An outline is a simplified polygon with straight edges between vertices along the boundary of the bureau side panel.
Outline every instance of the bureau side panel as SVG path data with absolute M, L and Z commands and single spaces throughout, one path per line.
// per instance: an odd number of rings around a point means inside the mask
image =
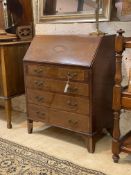
M 113 112 L 112 108 L 113 88 L 114 84 L 115 68 L 115 52 L 114 50 L 115 36 L 104 36 L 102 40 L 94 62 L 93 65 L 93 70 L 92 68 L 93 74 L 93 99 L 92 103 L 93 105 L 92 115 L 93 119 L 93 129 L 98 131 L 104 128 L 112 129 L 113 127 Z

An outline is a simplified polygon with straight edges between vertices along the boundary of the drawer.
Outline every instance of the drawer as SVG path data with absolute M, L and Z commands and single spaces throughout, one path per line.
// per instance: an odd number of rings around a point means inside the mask
M 54 92 L 64 93 L 64 91 L 67 81 L 53 80 L 54 79 L 41 78 L 29 76 L 27 76 L 26 79 L 26 85 L 28 88 L 40 90 L 44 90 Z M 85 96 L 89 96 L 89 88 L 88 84 L 84 83 L 72 82 L 71 81 L 67 92 L 69 94 L 73 94 Z
M 87 117 L 82 115 L 76 114 L 71 113 L 63 111 L 51 110 L 49 116 L 49 123 L 53 125 L 69 129 L 73 131 L 82 132 L 88 132 L 89 130 L 89 119 L 88 115 Z
M 77 97 L 67 96 L 68 95 L 55 94 L 51 107 L 57 109 L 64 110 L 69 112 L 78 113 L 80 114 L 89 115 L 89 102 L 88 98 Z
M 56 109 L 65 110 L 71 112 L 69 111 L 76 113 L 80 113 L 86 115 L 90 114 L 89 113 L 89 102 L 88 98 L 76 97 L 64 95 L 52 93 L 39 91 L 28 89 L 27 92 L 28 98 L 28 102 L 34 104 L 40 105 L 43 106 L 51 107 Z
M 88 70 L 77 68 L 73 67 L 75 68 L 62 67 L 61 65 L 61 67 L 53 65 L 37 65 L 29 64 L 28 66 L 27 64 L 26 70 L 28 75 L 32 75 L 41 77 L 45 76 L 44 77 L 52 78 L 63 79 L 67 79 L 67 78 L 69 75 L 71 80 L 82 81 L 87 81 L 88 79 Z
M 28 99 L 27 99 L 29 103 L 31 103 L 41 105 L 48 106 L 48 108 L 51 104 L 52 103 L 54 94 L 52 93 L 45 92 L 29 89 L 27 89 L 27 93 Z
M 28 118 L 36 121 L 41 121 L 47 123 L 48 123 L 48 114 L 49 116 L 48 112 L 49 114 L 49 109 L 45 107 L 41 107 L 36 105 L 30 104 L 28 104 Z

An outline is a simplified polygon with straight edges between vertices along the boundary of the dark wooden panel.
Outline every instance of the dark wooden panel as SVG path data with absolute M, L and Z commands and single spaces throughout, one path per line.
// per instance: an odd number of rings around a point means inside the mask
M 114 78 L 115 74 L 115 49 L 114 51 L 115 45 L 115 34 L 114 36 L 110 36 L 110 40 L 109 41 L 108 37 L 104 37 L 99 47 L 99 50 L 97 54 L 97 58 L 94 63 L 93 65 L 92 74 L 92 108 L 93 122 L 95 123 L 94 128 L 94 129 L 99 128 L 99 129 L 105 127 L 110 129 L 111 131 L 113 128 L 113 112 L 112 108 L 113 94 Z

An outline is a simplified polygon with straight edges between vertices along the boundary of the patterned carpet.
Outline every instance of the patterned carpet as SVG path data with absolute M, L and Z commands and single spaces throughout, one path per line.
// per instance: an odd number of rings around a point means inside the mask
M 89 169 L 81 167 L 72 163 L 68 161 L 58 159 L 54 157 L 48 155 L 42 152 L 31 149 L 17 144 L 4 139 L 0 138 L 0 175 L 105 175 L 104 173 Z

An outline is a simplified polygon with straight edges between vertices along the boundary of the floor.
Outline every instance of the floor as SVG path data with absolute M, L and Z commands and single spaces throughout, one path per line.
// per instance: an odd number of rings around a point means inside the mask
M 13 112 L 13 118 L 12 120 L 13 128 L 9 130 L 9 129 L 6 128 L 6 119 L 5 112 L 1 107 L 0 110 L 0 137 L 4 138 L 22 145 L 32 148 L 36 150 L 42 151 L 50 155 L 52 155 L 58 158 L 68 160 L 79 165 L 96 170 L 102 171 L 108 175 L 131 175 L 131 156 L 128 155 L 123 153 L 121 156 L 120 162 L 117 164 L 113 163 L 112 158 L 111 148 L 111 144 L 112 140 L 110 135 L 107 135 L 96 144 L 96 150 L 94 154 L 90 154 L 88 153 L 83 140 L 77 135 L 71 132 L 61 129 L 53 127 L 50 127 L 41 123 L 34 122 L 34 130 L 32 134 L 28 134 L 27 132 L 26 123 L 26 114 L 24 113 L 17 112 Z

